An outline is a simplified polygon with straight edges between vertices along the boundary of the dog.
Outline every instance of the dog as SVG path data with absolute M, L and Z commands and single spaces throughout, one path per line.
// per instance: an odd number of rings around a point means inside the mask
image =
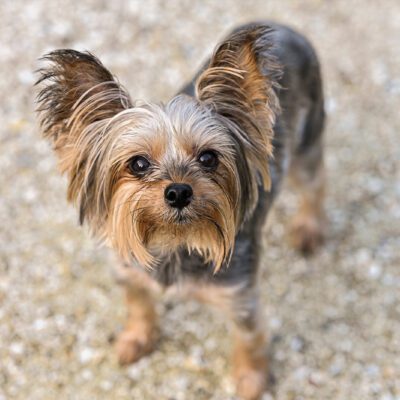
M 60 170 L 68 176 L 68 199 L 78 208 L 80 223 L 87 222 L 92 232 L 113 248 L 121 261 L 120 281 L 125 285 L 129 321 L 115 344 L 121 365 L 132 363 L 151 351 L 156 344 L 159 333 L 153 293 L 171 289 L 216 306 L 233 321 L 233 372 L 238 395 L 244 399 L 258 399 L 266 388 L 268 377 L 266 349 L 267 338 L 260 309 L 258 277 L 262 230 L 269 210 L 286 175 L 295 183 L 300 199 L 299 210 L 293 221 L 291 235 L 294 246 L 305 253 L 313 252 L 323 239 L 325 220 L 323 206 L 325 182 L 323 156 L 324 101 L 319 61 L 309 41 L 291 28 L 274 23 L 260 22 L 239 27 L 218 44 L 214 53 L 190 82 L 166 104 L 134 103 L 125 89 L 93 54 L 66 49 L 54 51 L 44 56 L 45 65 L 39 72 L 38 110 L 42 134 L 51 142 L 58 157 Z

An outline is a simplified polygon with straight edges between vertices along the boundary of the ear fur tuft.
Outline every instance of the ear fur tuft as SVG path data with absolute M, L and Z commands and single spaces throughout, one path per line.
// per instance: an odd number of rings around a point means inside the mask
M 100 156 L 99 149 L 103 134 L 108 122 L 116 115 L 126 109 L 132 107 L 132 103 L 128 94 L 112 75 L 93 54 L 66 49 L 52 51 L 41 59 L 47 61 L 49 65 L 39 70 L 40 76 L 36 84 L 43 86 L 37 97 L 38 109 L 43 136 L 51 141 L 59 158 L 59 165 L 62 172 L 67 174 L 69 179 L 68 194 L 68 199 L 76 204 L 80 211 L 80 223 L 88 216 L 94 219 L 96 214 L 105 214 L 106 199 L 94 201 L 100 197 L 95 193 L 98 189 Z
M 209 65 L 197 80 L 196 89 L 197 97 L 202 101 L 212 107 L 217 113 L 235 124 L 239 128 L 236 133 L 237 139 L 241 141 L 244 147 L 247 158 L 253 166 L 261 175 L 265 189 L 270 189 L 270 179 L 268 169 L 268 158 L 272 156 L 272 148 L 273 126 L 276 115 L 279 111 L 279 103 L 274 89 L 278 87 L 278 80 L 281 75 L 281 68 L 271 50 L 273 46 L 272 35 L 273 31 L 270 27 L 263 25 L 254 25 L 238 30 L 232 34 L 218 46 L 211 60 Z

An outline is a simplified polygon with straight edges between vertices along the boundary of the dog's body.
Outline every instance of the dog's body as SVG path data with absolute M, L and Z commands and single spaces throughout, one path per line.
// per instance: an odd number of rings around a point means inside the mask
M 164 108 L 170 122 L 162 122 L 164 132 L 172 126 L 168 140 L 178 140 L 173 135 L 197 135 L 196 143 L 207 142 L 196 154 L 197 158 L 184 160 L 192 150 L 179 151 L 158 139 L 149 146 L 162 148 L 163 156 L 142 156 L 143 152 L 131 153 L 140 155 L 129 159 L 130 173 L 134 180 L 147 185 L 138 199 L 118 194 L 118 179 L 132 180 L 127 174 L 120 178 L 116 171 L 109 180 L 115 187 L 98 198 L 90 189 L 101 190 L 96 168 L 105 168 L 103 164 L 95 166 L 100 156 L 79 150 L 79 146 L 92 146 L 98 135 L 114 137 L 113 150 L 122 139 L 109 128 L 114 122 L 120 131 L 129 122 L 120 115 L 129 115 L 131 108 L 129 96 L 112 80 L 112 90 L 103 95 L 99 88 L 110 83 L 111 76 L 98 62 L 81 53 L 57 52 L 48 57 L 57 66 L 43 71 L 42 81 L 54 81 L 42 91 L 39 99 L 45 135 L 53 140 L 61 160 L 61 168 L 70 175 L 70 199 L 80 204 L 81 220 L 86 219 L 110 241 L 124 260 L 121 276 L 126 286 L 129 314 L 128 325 L 116 343 L 121 363 L 133 362 L 151 350 L 157 337 L 157 325 L 151 289 L 175 288 L 202 301 L 216 305 L 231 317 L 235 326 L 234 367 L 239 395 L 247 399 L 257 399 L 265 388 L 267 365 L 265 351 L 266 337 L 258 304 L 257 275 L 262 227 L 283 178 L 288 171 L 300 190 L 301 206 L 294 223 L 293 235 L 294 245 L 302 251 L 312 251 L 322 239 L 323 209 L 322 204 L 324 183 L 323 176 L 322 135 L 324 117 L 322 88 L 318 60 L 308 41 L 290 29 L 279 25 L 267 23 L 273 30 L 262 24 L 241 26 L 225 40 L 191 83 Z M 161 186 L 166 202 L 177 214 L 165 214 L 158 222 L 156 211 L 137 206 L 144 194 L 155 191 L 154 185 L 165 179 Z M 156 232 L 146 221 L 146 228 L 126 226 L 119 210 L 113 204 L 113 198 L 120 195 L 118 205 L 135 202 L 136 208 L 127 209 L 133 218 L 144 219 L 139 210 L 151 211 L 152 223 L 163 225 Z M 155 110 L 149 107 L 135 117 L 134 128 L 141 132 L 137 120 L 148 126 L 146 119 Z M 111 213 L 115 224 L 104 233 L 102 216 L 95 213 Z M 140 236 L 140 244 L 130 240 L 129 246 L 118 242 L 131 235 L 131 230 L 135 230 L 135 241 Z M 168 163 L 168 157 L 174 160 L 174 168 L 163 170 L 162 163 Z M 159 175 L 150 177 L 150 164 L 160 170 Z M 113 153 L 108 148 L 107 159 L 112 167 Z M 107 119 L 99 134 L 93 129 Z M 193 203 L 196 213 L 188 214 Z M 82 177 L 78 174 L 80 169 L 86 169 Z M 201 170 L 194 162 L 203 163 Z M 95 151 L 102 152 L 99 143 Z M 91 209 L 93 198 L 97 206 Z M 184 147 L 191 138 L 186 136 Z M 111 205 L 103 204 L 104 197 Z M 154 258 L 158 260 L 148 269 Z

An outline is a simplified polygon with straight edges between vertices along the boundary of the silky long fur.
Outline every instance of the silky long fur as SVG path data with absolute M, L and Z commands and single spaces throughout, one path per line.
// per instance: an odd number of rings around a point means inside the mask
M 277 113 L 281 110 L 275 91 L 279 86 L 278 81 L 282 71 L 277 59 L 272 54 L 273 43 L 271 37 L 273 30 L 267 26 L 256 26 L 251 29 L 239 30 L 218 46 L 208 66 L 200 76 L 196 84 L 196 94 L 198 98 L 213 108 L 218 114 L 226 119 L 225 123 L 229 124 L 231 132 L 242 147 L 245 159 L 249 164 L 245 171 L 250 172 L 242 177 L 241 186 L 244 192 L 242 208 L 242 222 L 250 216 L 258 200 L 257 171 L 261 174 L 263 186 L 266 190 L 270 189 L 271 184 L 267 159 L 272 156 L 272 147 L 273 127 Z
M 109 139 L 105 133 L 107 126 L 112 118 L 120 112 L 132 106 L 130 97 L 122 87 L 96 57 L 89 53 L 82 53 L 72 50 L 57 50 L 45 56 L 43 60 L 51 63 L 48 67 L 40 70 L 41 77 L 36 84 L 46 84 L 39 94 L 37 98 L 39 104 L 38 108 L 43 135 L 51 141 L 59 157 L 59 165 L 62 173 L 67 173 L 69 179 L 68 192 L 68 199 L 78 206 L 81 224 L 87 218 L 94 221 L 93 226 L 99 226 L 106 218 L 112 194 L 110 182 L 103 182 L 98 172 L 104 148 L 104 141 Z
M 40 71 L 42 88 L 38 100 L 43 133 L 54 145 L 62 171 L 68 175 L 68 197 L 79 207 L 81 222 L 85 221 L 97 235 L 107 240 L 123 260 L 119 280 L 127 289 L 128 321 L 116 344 L 119 362 L 123 364 L 134 362 L 152 350 L 158 337 L 155 306 L 150 292 L 168 288 L 215 305 L 232 320 L 234 329 L 233 369 L 239 398 L 260 399 L 267 383 L 268 369 L 265 347 L 267 342 L 260 309 L 258 279 L 261 261 L 260 252 L 263 240 L 262 227 L 289 166 L 300 191 L 300 210 L 295 219 L 294 243 L 301 251 L 312 251 L 322 241 L 325 221 L 323 209 L 324 182 L 323 149 L 324 102 L 319 62 L 314 50 L 306 38 L 287 27 L 273 24 L 274 32 L 265 24 L 250 24 L 238 28 L 219 45 L 210 60 L 178 94 L 166 104 L 132 103 L 128 95 L 111 74 L 92 54 L 60 49 L 44 57 L 49 64 Z M 165 194 L 174 183 L 191 187 L 184 207 L 169 202 Z M 279 91 L 278 78 L 284 89 Z
M 279 108 L 274 90 L 279 69 L 274 57 L 268 53 L 271 47 L 269 29 L 262 26 L 234 33 L 216 49 L 209 66 L 199 78 L 197 84 L 197 100 L 178 95 L 166 105 L 133 104 L 128 94 L 95 56 L 71 50 L 58 50 L 44 57 L 50 65 L 42 70 L 38 83 L 45 86 L 38 95 L 39 110 L 43 135 L 52 141 L 59 158 L 61 171 L 67 173 L 69 179 L 68 199 L 79 207 L 81 224 L 86 220 L 95 234 L 108 241 L 124 259 L 134 258 L 145 266 L 155 266 L 161 258 L 184 247 L 201 255 L 205 262 L 213 262 L 216 270 L 229 261 L 234 247 L 235 236 L 245 220 L 251 215 L 258 198 L 258 175 L 260 174 L 265 188 L 269 189 L 268 159 L 272 153 L 272 127 Z M 192 205 L 178 214 L 164 203 L 163 192 L 170 182 L 183 182 L 191 184 L 195 193 Z M 146 176 L 136 177 L 129 172 L 129 160 L 136 155 L 144 155 L 151 161 L 152 167 Z M 218 169 L 212 173 L 206 172 L 199 167 L 197 159 L 201 151 L 211 149 L 219 156 Z

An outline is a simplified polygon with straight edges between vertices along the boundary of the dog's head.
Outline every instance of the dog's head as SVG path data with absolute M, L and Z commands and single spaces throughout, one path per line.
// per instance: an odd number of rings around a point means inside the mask
M 38 96 L 39 111 L 44 135 L 52 141 L 59 160 L 61 171 L 67 174 L 69 180 L 68 197 L 79 209 L 81 222 L 87 220 L 92 230 L 109 241 L 123 258 L 135 257 L 142 265 L 152 266 L 160 255 L 173 251 L 182 246 L 199 252 L 208 261 L 213 261 L 217 269 L 229 258 L 237 231 L 256 206 L 258 195 L 258 184 L 262 183 L 267 190 L 270 185 L 267 160 L 271 153 L 272 128 L 278 104 L 273 88 L 277 67 L 270 53 L 270 29 L 261 26 L 236 32 L 218 46 L 208 66 L 196 81 L 196 97 L 178 95 L 165 105 L 151 104 L 141 102 L 133 103 L 125 90 L 94 55 L 70 50 L 58 50 L 44 57 L 49 65 L 41 70 L 40 84 L 44 86 Z

